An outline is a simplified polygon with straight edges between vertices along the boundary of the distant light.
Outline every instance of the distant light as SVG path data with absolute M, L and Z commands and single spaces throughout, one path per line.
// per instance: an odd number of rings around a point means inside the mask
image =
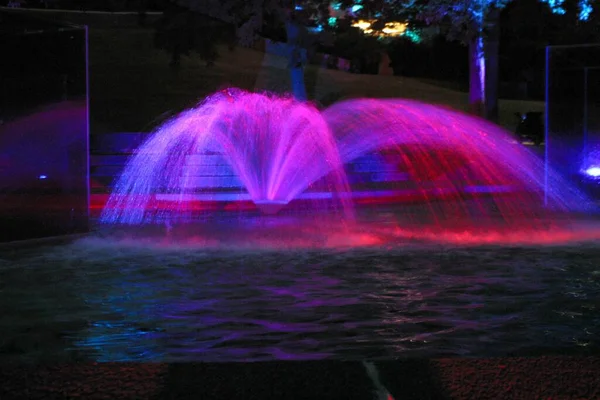
M 398 36 L 403 35 L 407 28 L 407 23 L 391 22 L 387 22 L 382 30 L 382 32 L 387 36 Z
M 47 179 L 47 175 L 39 175 L 38 179 L 39 178 L 41 180 Z
M 355 22 L 351 25 L 354 27 L 356 27 L 364 31 L 368 30 L 372 23 L 372 22 L 367 21 L 363 20 L 360 20 Z
M 395 37 L 403 35 L 406 32 L 408 25 L 407 23 L 393 22 L 387 22 L 381 31 L 374 31 L 371 27 L 375 20 L 358 20 L 353 23 L 352 26 L 358 28 L 367 34 L 376 34 L 382 37 Z
M 579 11 L 578 16 L 581 21 L 587 21 L 593 11 L 593 8 L 591 4 L 591 0 L 579 0 L 578 3 Z M 566 14 L 565 0 L 541 0 L 548 4 L 553 13 L 562 15 Z
M 585 174 L 591 177 L 597 178 L 595 177 L 600 177 L 600 167 L 591 167 L 586 170 L 585 169 Z
M 303 7 L 300 5 L 296 5 L 295 8 L 295 10 L 299 11 L 303 10 Z
M 566 13 L 566 9 L 564 7 L 564 1 L 566 0 L 541 0 L 546 3 L 550 6 L 550 7 L 553 13 L 557 14 L 561 14 L 561 15 Z
M 421 38 L 418 32 L 408 28 L 404 31 L 403 35 L 413 42 L 414 43 L 419 43 L 421 42 Z
M 579 5 L 579 19 L 582 21 L 587 21 L 589 18 L 593 10 L 593 8 L 590 3 L 590 0 L 580 0 Z

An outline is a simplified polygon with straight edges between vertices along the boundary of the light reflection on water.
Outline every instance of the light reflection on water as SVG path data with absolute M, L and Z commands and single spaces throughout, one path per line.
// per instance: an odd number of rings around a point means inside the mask
M 207 361 L 341 358 L 345 359 L 459 355 L 488 356 L 512 354 L 583 353 L 597 352 L 600 347 L 598 336 L 600 329 L 600 249 L 593 245 L 456 247 L 448 245 L 416 243 L 384 248 L 284 250 L 216 249 L 193 245 L 149 246 L 147 241 L 89 237 L 64 246 L 7 250 L 0 255 L 1 351 L 2 359 L 58 359 Z

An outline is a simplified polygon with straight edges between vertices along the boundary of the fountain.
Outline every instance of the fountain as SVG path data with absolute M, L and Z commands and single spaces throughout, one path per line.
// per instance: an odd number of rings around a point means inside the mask
M 161 221 L 165 217 L 180 221 L 190 217 L 192 211 L 187 200 L 190 194 L 206 194 L 205 199 L 212 200 L 225 193 L 235 200 L 251 200 L 264 214 L 275 214 L 317 181 L 331 193 L 349 193 L 349 188 L 335 139 L 325 120 L 316 108 L 289 98 L 283 98 L 234 90 L 226 90 L 213 95 L 196 108 L 186 111 L 161 127 L 139 150 L 128 165 L 119 180 L 102 216 L 104 222 L 132 224 Z M 174 196 L 168 211 L 151 204 L 152 196 L 160 191 Z M 352 215 L 351 198 L 339 195 L 333 207 L 348 217 Z M 214 179 L 229 176 L 232 171 L 236 179 Z
M 386 220 L 393 214 L 402 225 L 436 229 L 445 224 L 465 230 L 484 226 L 486 221 L 512 229 L 526 225 L 533 229 L 548 216 L 585 210 L 589 204 L 583 195 L 556 173 L 546 170 L 538 155 L 518 144 L 510 134 L 494 124 L 447 108 L 404 99 L 360 99 L 341 102 L 320 112 L 313 105 L 285 97 L 230 89 L 213 94 L 196 107 L 183 112 L 157 129 L 131 159 L 117 182 L 101 216 L 103 223 L 135 225 L 191 223 L 222 210 L 238 210 L 242 218 L 267 219 L 273 214 L 292 215 L 328 215 L 330 220 L 356 222 L 356 210 L 367 210 L 370 203 Z M 218 204 L 223 206 L 205 207 L 201 204 Z M 395 210 L 382 214 L 381 209 Z

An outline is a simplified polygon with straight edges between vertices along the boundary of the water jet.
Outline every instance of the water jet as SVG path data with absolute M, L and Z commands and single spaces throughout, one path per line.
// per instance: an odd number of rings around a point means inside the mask
M 101 216 L 101 223 L 143 225 L 167 221 L 171 224 L 201 222 L 215 210 L 236 212 L 242 221 L 249 208 L 266 216 L 279 214 L 296 215 L 298 225 L 308 216 L 317 221 L 324 213 L 329 221 L 344 221 L 351 224 L 368 214 L 361 212 L 371 206 L 391 208 L 398 225 L 434 230 L 448 229 L 453 225 L 468 230 L 490 220 L 506 229 L 545 227 L 553 216 L 588 209 L 590 203 L 584 195 L 558 174 L 547 169 L 538 155 L 516 142 L 510 133 L 487 121 L 447 108 L 405 99 L 355 99 L 341 102 L 321 111 L 309 103 L 297 101 L 290 97 L 228 89 L 210 96 L 197 106 L 181 113 L 158 128 L 132 157 L 118 180 Z M 219 205 L 211 209 L 197 205 L 203 202 Z

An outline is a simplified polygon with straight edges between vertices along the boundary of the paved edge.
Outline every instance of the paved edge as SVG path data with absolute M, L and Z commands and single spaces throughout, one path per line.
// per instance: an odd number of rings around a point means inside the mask
M 443 399 L 600 399 L 600 357 L 535 357 L 531 358 L 507 358 L 479 359 L 462 358 L 433 360 L 421 359 L 363 362 L 328 361 L 241 363 L 82 363 L 59 365 L 0 365 L 0 400 L 21 399 L 217 399 L 349 399 L 416 400 Z

